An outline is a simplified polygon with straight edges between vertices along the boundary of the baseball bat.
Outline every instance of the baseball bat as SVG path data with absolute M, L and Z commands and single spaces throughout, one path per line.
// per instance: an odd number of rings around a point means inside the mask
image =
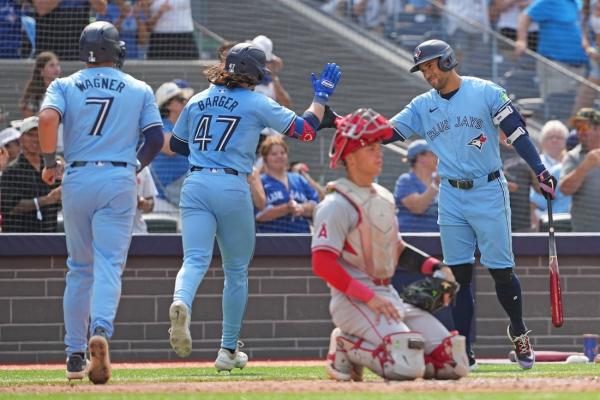
M 550 284 L 550 295 L 551 309 L 552 323 L 554 327 L 561 327 L 564 323 L 563 309 L 560 278 L 555 237 L 555 229 L 553 220 L 552 203 L 552 199 L 547 199 L 548 219 L 549 247 L 549 262 Z

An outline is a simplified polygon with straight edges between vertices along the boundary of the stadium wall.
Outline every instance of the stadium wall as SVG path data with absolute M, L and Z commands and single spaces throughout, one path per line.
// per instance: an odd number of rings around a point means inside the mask
M 328 308 L 329 292 L 321 280 L 313 276 L 310 267 L 310 236 L 258 236 L 255 257 L 249 272 L 249 301 L 242 336 L 251 359 L 312 359 L 325 357 L 331 325 Z M 39 362 L 62 362 L 64 358 L 63 347 L 62 298 L 66 268 L 66 249 L 63 235 L 5 235 L 0 235 L 0 363 Z M 583 333 L 600 333 L 600 294 L 598 290 L 600 253 L 599 236 L 558 235 L 558 249 L 564 295 L 566 322 L 564 328 L 554 329 L 550 322 L 547 263 L 547 237 L 542 234 L 517 234 L 514 238 L 514 249 L 517 256 L 517 270 L 524 288 L 526 321 L 533 332 L 533 342 L 537 349 L 581 351 Z M 173 360 L 179 359 L 170 348 L 168 338 L 168 313 L 175 277 L 180 266 L 182 252 L 180 235 L 152 235 L 148 236 L 134 236 L 123 280 L 123 294 L 116 321 L 116 332 L 111 344 L 113 359 L 118 361 Z M 192 334 L 195 344 L 190 360 L 213 360 L 219 343 L 221 314 L 220 296 L 223 284 L 219 258 L 216 250 L 216 256 L 198 293 L 192 317 Z M 505 334 L 506 319 L 495 297 L 493 281 L 480 265 L 477 270 L 477 355 L 484 357 L 503 357 L 511 350 Z M 405 235 L 405 240 L 435 255 L 441 254 L 438 235 Z

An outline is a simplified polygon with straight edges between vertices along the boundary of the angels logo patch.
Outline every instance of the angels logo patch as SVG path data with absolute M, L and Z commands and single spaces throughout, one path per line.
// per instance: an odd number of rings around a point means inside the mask
M 477 137 L 471 140 L 468 144 L 470 146 L 472 146 L 478 148 L 480 151 L 481 149 L 486 141 L 487 141 L 487 137 L 482 133 Z

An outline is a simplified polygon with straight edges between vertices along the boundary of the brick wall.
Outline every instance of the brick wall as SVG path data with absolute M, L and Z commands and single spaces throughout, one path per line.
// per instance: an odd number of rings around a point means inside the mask
M 311 273 L 307 254 L 308 238 L 297 239 L 301 245 L 292 246 L 298 254 L 274 256 L 267 255 L 269 249 L 286 248 L 286 239 L 272 239 L 269 247 L 258 241 L 257 253 L 249 272 L 249 301 L 242 336 L 250 357 L 258 359 L 323 358 L 327 352 L 328 336 L 332 328 L 328 310 L 329 293 L 327 287 Z M 27 256 L 7 255 L 0 257 L 0 362 L 46 362 L 63 360 L 62 296 L 64 288 L 65 262 L 64 249 L 53 244 L 45 250 L 39 246 L 30 248 Z M 180 249 L 172 245 L 165 246 L 171 255 L 142 254 L 155 251 L 157 247 L 146 241 L 154 239 L 136 238 L 133 244 L 123 281 L 123 294 L 117 317 L 115 335 L 111 343 L 113 360 L 174 360 L 178 357 L 171 351 L 168 340 L 168 313 L 175 277 L 180 266 Z M 562 329 L 552 328 L 549 315 L 547 256 L 523 255 L 518 258 L 517 272 L 520 276 L 525 296 L 525 313 L 529 327 L 534 330 L 534 343 L 538 349 L 555 350 L 581 350 L 583 333 L 600 333 L 600 294 L 598 290 L 600 256 L 560 256 L 560 262 L 565 303 L 566 323 Z M 219 258 L 215 258 L 198 292 L 192 313 L 193 359 L 210 360 L 215 357 L 220 337 L 222 274 Z M 477 337 L 476 350 L 479 356 L 505 356 L 511 348 L 505 336 L 506 319 L 495 297 L 493 282 L 483 267 L 477 266 Z M 0 235 L 0 254 L 12 254 L 7 248 Z M 42 240 L 39 236 L 29 240 L 25 237 L 18 239 L 24 243 Z M 58 255 L 31 255 L 37 252 Z M 12 253 L 16 253 L 13 241 Z

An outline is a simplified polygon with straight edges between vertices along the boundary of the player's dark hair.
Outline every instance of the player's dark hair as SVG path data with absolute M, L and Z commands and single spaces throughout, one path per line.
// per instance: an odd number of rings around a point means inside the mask
M 233 89 L 238 87 L 242 87 L 242 84 L 246 84 L 252 86 L 258 85 L 258 80 L 255 78 L 247 74 L 233 74 L 224 70 L 224 65 L 222 63 L 208 68 L 203 71 L 203 73 L 211 83 L 215 85 L 224 86 L 230 89 Z
M 48 62 L 54 59 L 58 60 L 58 56 L 54 53 L 50 51 L 45 51 L 40 53 L 39 53 L 35 60 L 31 78 L 26 85 L 26 87 L 22 97 L 19 102 L 19 108 L 22 112 L 30 106 L 28 105 L 33 105 L 37 108 L 31 111 L 37 113 L 40 104 L 45 94 L 46 88 L 44 83 L 44 79 L 41 74 L 42 71 Z

